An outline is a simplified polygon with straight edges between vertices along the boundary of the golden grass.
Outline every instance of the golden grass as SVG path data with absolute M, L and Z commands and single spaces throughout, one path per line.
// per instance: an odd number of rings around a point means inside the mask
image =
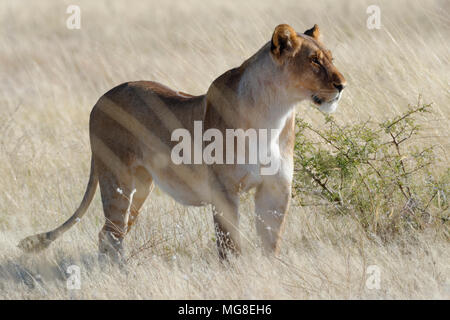
M 450 244 L 431 229 L 383 245 L 369 238 L 350 217 L 328 217 L 322 207 L 291 207 L 279 259 L 263 257 L 257 245 L 251 202 L 245 198 L 241 207 L 245 254 L 226 267 L 218 262 L 213 236 L 212 218 L 209 208 L 184 208 L 156 190 L 146 202 L 136 226 L 125 241 L 129 254 L 138 251 L 130 260 L 126 269 L 99 265 L 97 258 L 97 234 L 104 221 L 98 192 L 85 218 L 41 255 L 25 255 L 16 248 L 17 242 L 25 236 L 54 228 L 70 216 L 81 200 L 88 179 L 90 152 L 88 134 L 89 111 L 100 96 L 115 85 L 130 80 L 156 80 L 179 90 L 195 94 L 204 93 L 212 81 L 223 72 L 238 65 L 269 40 L 274 27 L 280 23 L 288 23 L 301 32 L 317 23 L 321 28 L 325 43 L 333 52 L 335 63 L 349 82 L 335 118 L 343 122 L 370 118 L 381 119 L 399 113 L 421 93 L 425 102 L 434 102 L 436 114 L 423 116 L 424 134 L 415 141 L 419 144 L 438 144 L 441 148 L 441 168 L 448 167 L 449 133 L 449 13 L 446 1 L 380 1 L 382 29 L 368 31 L 366 8 L 372 1 L 337 2 L 333 1 L 181 1 L 77 1 L 81 8 L 81 30 L 68 30 L 65 25 L 67 7 L 72 1 L 14 1 L 0 2 L 0 80 L 0 299 L 133 298 L 258 298 L 262 299 L 361 298 L 450 298 Z M 81 290 L 67 290 L 64 271 L 71 263 L 81 267 Z M 370 289 L 366 285 L 368 265 L 377 265 L 381 271 L 380 290 Z M 319 126 L 324 118 L 306 102 L 298 107 L 306 119 Z

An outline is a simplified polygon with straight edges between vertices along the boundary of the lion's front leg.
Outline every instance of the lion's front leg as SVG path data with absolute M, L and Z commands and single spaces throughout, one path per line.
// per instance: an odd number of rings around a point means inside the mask
M 239 255 L 241 251 L 240 243 L 239 222 L 239 214 L 238 212 L 239 200 L 238 196 L 231 196 L 224 193 L 217 197 L 213 206 L 213 214 L 217 248 L 220 259 L 226 259 L 228 253 Z
M 265 182 L 260 185 L 257 189 L 255 196 L 256 224 L 257 232 L 261 239 L 263 248 L 266 253 L 274 253 L 278 255 L 281 235 L 283 231 L 283 227 L 288 209 L 291 196 L 291 186 L 290 182 L 280 178 L 278 181 Z

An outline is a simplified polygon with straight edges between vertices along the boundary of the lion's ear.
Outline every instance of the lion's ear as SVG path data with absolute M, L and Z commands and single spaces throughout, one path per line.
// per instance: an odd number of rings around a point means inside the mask
M 290 26 L 286 24 L 281 24 L 276 27 L 273 34 L 271 44 L 271 52 L 276 60 L 279 62 L 283 62 L 284 58 L 289 56 L 293 56 L 300 46 L 301 42 L 294 29 Z
M 312 28 L 305 31 L 304 34 L 309 36 L 317 40 L 319 40 L 320 36 L 320 32 L 319 28 L 317 24 L 315 24 Z

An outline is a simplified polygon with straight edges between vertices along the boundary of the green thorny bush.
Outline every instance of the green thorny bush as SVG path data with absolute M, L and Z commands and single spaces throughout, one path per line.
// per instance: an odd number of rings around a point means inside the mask
M 449 214 L 448 185 L 450 181 L 450 171 L 448 167 L 436 173 L 436 164 L 438 160 L 435 146 L 418 147 L 413 145 L 414 136 L 421 130 L 416 118 L 419 113 L 431 112 L 432 104 L 422 104 L 420 97 L 417 104 L 409 107 L 407 112 L 392 119 L 376 123 L 370 121 L 344 126 L 339 126 L 333 117 L 327 115 L 324 128 L 318 130 L 298 117 L 295 147 L 295 168 L 293 190 L 294 197 L 302 205 L 326 206 L 328 214 L 351 214 L 359 221 L 364 230 L 370 234 L 375 234 L 385 240 L 408 229 L 421 229 L 429 225 L 440 225 L 445 237 L 450 240 L 449 227 Z

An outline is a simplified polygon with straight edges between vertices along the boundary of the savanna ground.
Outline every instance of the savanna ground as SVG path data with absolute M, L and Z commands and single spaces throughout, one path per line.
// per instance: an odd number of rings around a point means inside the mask
M 449 5 L 447 1 L 249 1 L 0 1 L 0 7 L 0 295 L 0 299 L 65 299 L 69 298 L 106 299 L 202 299 L 255 298 L 264 299 L 361 298 L 366 299 L 405 298 L 450 299 L 450 243 L 440 228 L 431 227 L 401 235 L 387 242 L 368 235 L 350 215 L 328 215 L 325 206 L 300 206 L 294 201 L 290 209 L 280 257 L 264 257 L 258 248 L 251 196 L 244 197 L 241 207 L 244 255 L 225 266 L 220 264 L 216 252 L 210 208 L 190 208 L 179 205 L 156 188 L 146 203 L 135 226 L 126 239 L 129 260 L 125 269 L 99 263 L 97 257 L 97 235 L 103 224 L 103 214 L 98 191 L 84 219 L 40 255 L 24 255 L 16 246 L 20 239 L 34 233 L 50 230 L 63 222 L 77 207 L 85 190 L 89 172 L 90 152 L 88 133 L 89 112 L 99 97 L 115 85 L 132 80 L 155 80 L 185 92 L 202 95 L 213 80 L 225 71 L 240 64 L 269 40 L 274 27 L 280 23 L 288 23 L 301 32 L 317 23 L 321 29 L 326 46 L 332 50 L 336 65 L 349 82 L 334 118 L 343 124 L 370 118 L 380 120 L 400 113 L 421 94 L 424 101 L 434 103 L 434 113 L 421 116 L 422 133 L 413 140 L 416 145 L 437 144 L 440 152 L 436 171 L 448 168 L 449 134 Z M 298 106 L 300 116 L 319 128 L 324 124 L 324 116 L 305 102 Z M 71 3 L 81 7 L 81 30 L 66 29 L 66 8 Z M 368 30 L 366 9 L 372 3 L 381 8 L 381 30 Z M 81 290 L 67 290 L 67 267 L 75 264 L 81 269 Z M 379 289 L 366 285 L 373 264 L 380 271 Z

